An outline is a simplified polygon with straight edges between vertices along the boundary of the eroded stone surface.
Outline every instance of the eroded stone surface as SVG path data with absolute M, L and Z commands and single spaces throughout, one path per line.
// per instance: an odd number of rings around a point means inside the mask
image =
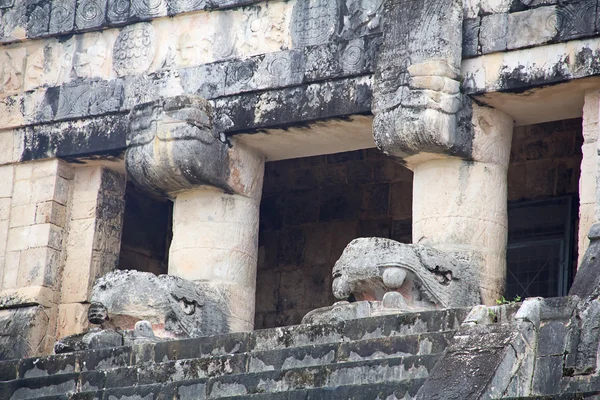
M 192 282 L 169 275 L 156 276 L 152 274 L 134 271 L 114 271 L 97 280 L 92 290 L 91 301 L 104 305 L 108 319 L 102 322 L 101 327 L 124 330 L 134 330 L 137 322 L 144 320 L 150 322 L 156 336 L 161 337 L 181 338 L 206 336 L 230 331 L 221 299 Z

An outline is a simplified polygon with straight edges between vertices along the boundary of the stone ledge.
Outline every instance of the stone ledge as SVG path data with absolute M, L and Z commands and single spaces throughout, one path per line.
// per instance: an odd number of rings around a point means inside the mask
M 55 306 L 58 298 L 58 293 L 49 288 L 41 286 L 33 286 L 31 287 L 27 287 L 15 289 L 7 289 L 0 292 L 0 309 L 4 309 L 35 305 L 41 305 L 49 308 Z

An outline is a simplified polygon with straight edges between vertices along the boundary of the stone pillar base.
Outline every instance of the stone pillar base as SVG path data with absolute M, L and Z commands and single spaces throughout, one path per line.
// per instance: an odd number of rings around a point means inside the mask
M 169 258 L 169 274 L 193 281 L 206 287 L 206 292 L 224 299 L 229 308 L 223 312 L 230 317 L 229 326 L 231 331 L 239 331 L 252 330 L 254 325 L 254 308 L 258 246 L 259 200 L 239 195 L 226 194 L 214 189 L 207 188 L 184 192 L 178 195 L 175 200 L 173 220 L 173 237 Z
M 448 253 L 474 266 L 479 271 L 481 292 L 484 304 L 492 305 L 502 296 L 506 277 L 507 207 L 507 175 L 505 166 L 485 163 L 465 161 L 458 159 L 438 159 L 419 164 L 414 169 L 413 204 L 413 243 L 431 246 Z

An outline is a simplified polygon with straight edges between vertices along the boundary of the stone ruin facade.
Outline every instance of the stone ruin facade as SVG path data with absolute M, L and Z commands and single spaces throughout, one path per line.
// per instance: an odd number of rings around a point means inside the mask
M 84 354 L 68 367 L 81 373 L 81 361 L 100 348 L 150 348 L 156 363 L 172 361 L 180 339 L 228 338 L 254 329 L 303 322 L 306 327 L 282 328 L 286 351 L 319 341 L 299 339 L 307 326 L 352 326 L 330 342 L 366 340 L 362 317 L 386 331 L 388 324 L 421 314 L 440 321 L 401 335 L 453 333 L 430 366 L 405 367 L 416 391 L 398 395 L 423 398 L 439 395 L 448 380 L 455 383 L 448 395 L 470 386 L 481 398 L 593 392 L 597 366 L 598 238 L 598 159 L 600 11 L 596 0 L 262 0 L 0 0 L 0 360 L 26 360 L 1 366 L 9 378 L 0 393 L 27 399 L 29 358 L 57 353 Z M 533 207 L 543 220 L 565 225 L 558 240 L 547 226 L 529 226 L 525 210 L 512 223 L 508 214 L 517 188 L 525 199 L 540 202 L 568 194 L 568 205 L 560 211 L 554 205 Z M 545 283 L 558 287 L 558 301 L 533 299 L 519 306 L 494 307 L 504 296 L 508 278 L 527 295 L 532 284 Z M 230 388 L 244 384 L 247 395 L 273 390 L 242 381 L 207 383 L 209 398 L 241 394 Z M 542 279 L 531 243 L 560 258 L 555 276 Z M 267 351 L 271 338 L 255 332 L 237 344 L 244 354 Z M 559 123 L 576 126 L 571 144 L 550 137 L 545 128 Z M 463 363 L 485 363 L 479 384 L 454 371 Z M 259 373 L 227 364 L 217 373 Z M 482 340 L 487 334 L 498 338 L 498 347 L 486 348 Z M 560 372 L 552 381 L 539 380 L 543 371 Z

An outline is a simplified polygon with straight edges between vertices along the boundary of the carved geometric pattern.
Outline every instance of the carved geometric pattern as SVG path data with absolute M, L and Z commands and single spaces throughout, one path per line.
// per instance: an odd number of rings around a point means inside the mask
M 56 117 L 58 119 L 75 118 L 85 116 L 88 114 L 90 95 L 90 87 L 86 85 L 66 85 L 61 87 L 59 98 L 59 102 Z
M 48 32 L 50 16 L 50 2 L 38 2 L 37 4 L 33 4 L 27 8 L 28 15 L 27 32 L 27 37 L 35 37 L 47 34 Z
M 129 14 L 130 4 L 129 0 L 109 0 L 107 8 L 107 17 L 110 23 L 121 23 L 127 21 Z
M 152 63 L 155 53 L 155 34 L 152 25 L 148 23 L 138 23 L 140 24 L 130 25 L 126 27 L 121 31 L 114 44 L 113 51 L 113 67 L 118 76 L 140 73 L 146 72 Z
M 351 72 L 355 72 L 359 71 L 363 69 L 365 62 L 364 53 L 364 48 L 362 43 L 351 43 L 343 50 L 341 57 L 341 63 L 344 71 Z
M 206 4 L 206 0 L 172 0 L 166 3 L 168 4 L 170 14 L 175 14 L 192 11 L 200 10 L 204 8 Z
M 131 3 L 135 16 L 143 18 L 160 16 L 165 15 L 167 9 L 165 0 L 133 0 Z
M 595 28 L 596 0 L 584 0 L 576 3 L 566 4 L 561 4 L 557 10 L 557 20 L 559 35 L 559 39 L 566 39 L 583 35 L 589 35 L 594 33 Z
M 69 32 L 73 29 L 75 6 L 74 1 L 68 0 L 56 0 L 52 2 L 52 7 L 50 19 L 49 32 L 52 34 L 65 32 Z
M 321 44 L 327 42 L 332 35 L 337 31 L 339 15 L 339 7 L 338 0 L 298 0 L 293 9 L 292 24 L 291 28 L 292 32 L 292 38 L 294 46 L 305 46 Z
M 78 29 L 86 29 L 98 27 L 103 24 L 106 10 L 106 0 L 78 0 L 78 1 L 75 19 L 76 25 Z

